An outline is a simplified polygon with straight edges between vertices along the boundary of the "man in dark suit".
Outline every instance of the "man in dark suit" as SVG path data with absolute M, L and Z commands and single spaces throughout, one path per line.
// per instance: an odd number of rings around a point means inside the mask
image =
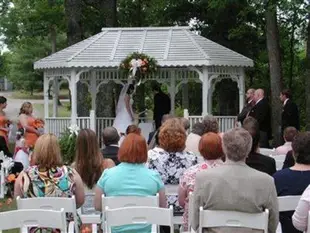
M 112 159 L 117 166 L 120 162 L 118 160 L 117 156 L 119 148 L 118 144 L 120 139 L 120 137 L 117 131 L 114 127 L 108 127 L 104 129 L 102 134 L 103 140 L 105 147 L 102 151 L 103 157 L 106 159 Z
M 156 131 L 161 125 L 161 123 L 163 115 L 168 114 L 170 113 L 171 107 L 170 97 L 161 90 L 160 85 L 156 84 L 152 86 L 152 89 L 155 94 L 154 97 L 154 107 L 153 111 L 154 115 L 153 116 L 153 120 L 155 121 Z
M 249 116 L 253 117 L 257 120 L 259 124 L 260 134 L 260 147 L 265 148 L 269 148 L 269 138 L 270 140 L 272 135 L 271 124 L 271 111 L 270 106 L 267 100 L 264 96 L 264 90 L 260 89 L 257 89 L 254 94 L 254 98 L 255 104 L 251 110 L 249 114 Z
M 237 121 L 243 124 L 244 119 L 246 118 L 248 114 L 251 110 L 255 103 L 253 99 L 254 97 L 255 89 L 251 89 L 253 88 L 249 89 L 248 89 L 246 93 L 246 103 L 241 112 L 239 113 L 237 117 Z
M 246 164 L 254 169 L 265 173 L 271 176 L 276 172 L 276 163 L 274 159 L 269 156 L 263 155 L 257 152 L 258 151 L 260 136 L 259 124 L 258 124 L 257 120 L 252 117 L 248 117 L 244 120 L 243 124 L 243 128 L 249 132 L 251 134 L 252 138 L 252 145 L 251 150 L 246 160 Z
M 292 98 L 291 91 L 287 89 L 284 89 L 280 94 L 280 100 L 281 100 L 283 104 L 282 119 L 282 123 L 281 128 L 283 133 L 285 129 L 286 128 L 290 126 L 294 127 L 298 130 L 300 129 L 299 118 L 299 113 L 297 105 L 290 99 Z

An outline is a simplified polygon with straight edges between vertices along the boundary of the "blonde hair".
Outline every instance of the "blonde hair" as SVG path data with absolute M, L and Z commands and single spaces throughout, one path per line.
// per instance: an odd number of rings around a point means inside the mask
M 63 166 L 63 162 L 61 156 L 60 147 L 57 138 L 54 134 L 44 134 L 37 139 L 34 149 L 32 157 L 35 165 L 39 166 L 39 168 L 49 169 Z
M 32 106 L 33 105 L 29 102 L 24 102 L 21 107 L 20 110 L 19 115 L 24 114 L 28 115 L 30 113 L 29 110 Z

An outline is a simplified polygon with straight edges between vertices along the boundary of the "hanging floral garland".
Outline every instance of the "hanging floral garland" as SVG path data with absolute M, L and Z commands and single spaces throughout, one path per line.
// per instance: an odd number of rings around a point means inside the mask
M 132 77 L 140 76 L 137 78 L 139 79 L 142 77 L 156 72 L 158 68 L 157 67 L 157 60 L 147 55 L 142 53 L 135 52 L 129 55 L 121 62 L 119 67 L 121 71 L 122 72 L 126 74 L 132 72 L 131 78 Z

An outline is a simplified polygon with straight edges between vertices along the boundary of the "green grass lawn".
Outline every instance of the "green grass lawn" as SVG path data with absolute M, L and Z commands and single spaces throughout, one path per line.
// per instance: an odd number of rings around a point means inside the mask
M 13 92 L 11 98 L 16 99 L 25 99 L 29 100 L 44 99 L 44 97 L 43 92 L 34 92 L 33 95 L 30 95 L 30 92 L 20 91 L 21 90 L 17 90 Z M 68 99 L 69 97 L 69 90 L 65 89 L 61 89 L 59 93 L 59 98 L 62 99 Z
M 8 211 L 12 210 L 16 210 L 17 209 L 15 200 L 13 200 L 13 202 L 9 205 L 5 202 L 7 202 L 7 199 L 0 199 L 0 212 Z M 19 233 L 19 229 L 15 229 L 11 230 L 3 231 L 5 233 Z
M 69 102 L 62 102 L 62 106 L 58 106 L 58 117 L 70 117 L 71 113 L 71 112 L 72 111 L 68 110 Z M 44 104 L 40 104 L 34 103 L 36 104 L 33 104 L 35 110 L 41 113 L 44 113 Z M 51 104 L 49 104 L 49 113 L 50 117 L 52 117 L 53 111 L 53 105 Z

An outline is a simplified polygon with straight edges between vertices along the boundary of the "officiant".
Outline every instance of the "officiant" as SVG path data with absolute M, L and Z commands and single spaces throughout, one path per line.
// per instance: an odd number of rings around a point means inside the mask
M 170 97 L 162 91 L 160 86 L 158 83 L 154 83 L 153 87 L 152 85 L 152 90 L 154 94 L 154 103 L 153 116 L 153 120 L 155 121 L 156 131 L 161 125 L 161 123 L 163 115 L 168 114 L 170 113 L 171 107 Z

